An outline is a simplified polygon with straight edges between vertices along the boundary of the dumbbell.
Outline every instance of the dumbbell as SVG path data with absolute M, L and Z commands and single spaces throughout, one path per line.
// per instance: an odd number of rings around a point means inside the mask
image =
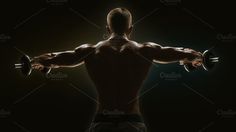
M 205 50 L 203 53 L 203 59 L 202 66 L 204 70 L 208 71 L 212 69 L 213 69 L 213 68 L 218 61 L 219 61 L 219 57 L 216 57 L 213 53 L 208 50 Z M 191 65 L 193 64 L 189 63 L 188 64 L 184 64 L 184 67 L 187 72 L 190 72 L 196 69 L 197 68 Z
M 16 64 L 14 64 L 15 69 L 20 69 L 22 74 L 25 76 L 29 76 L 30 75 L 32 70 L 31 61 L 30 57 L 27 55 L 23 55 L 20 60 L 20 63 Z M 40 71 L 46 74 L 48 74 L 51 70 L 51 68 L 46 68 L 46 67 L 42 70 Z

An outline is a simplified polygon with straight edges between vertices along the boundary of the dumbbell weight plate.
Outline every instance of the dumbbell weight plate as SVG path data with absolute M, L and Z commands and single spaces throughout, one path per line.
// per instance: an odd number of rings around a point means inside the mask
M 211 59 L 215 57 L 213 53 L 208 51 L 209 50 L 207 50 L 203 52 L 203 65 L 202 63 L 203 68 L 207 71 L 211 70 L 215 65 L 215 62 L 212 60 Z
M 43 70 L 40 71 L 45 74 L 46 74 L 50 73 L 51 69 L 51 68 L 44 67 Z
M 193 64 L 189 63 L 188 64 L 184 64 L 184 67 L 187 72 L 190 72 L 196 69 L 197 68 L 191 65 Z
M 31 75 L 30 74 L 32 70 L 32 69 L 29 56 L 25 55 L 23 55 L 20 60 L 21 64 L 22 64 L 21 71 L 25 76 Z

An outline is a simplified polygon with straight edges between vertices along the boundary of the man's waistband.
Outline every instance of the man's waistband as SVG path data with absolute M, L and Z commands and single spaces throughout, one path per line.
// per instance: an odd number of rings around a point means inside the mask
M 143 119 L 142 119 L 141 115 L 137 114 L 96 114 L 94 119 L 93 122 L 117 122 L 115 123 L 119 122 L 117 123 L 122 122 L 138 122 L 143 123 Z

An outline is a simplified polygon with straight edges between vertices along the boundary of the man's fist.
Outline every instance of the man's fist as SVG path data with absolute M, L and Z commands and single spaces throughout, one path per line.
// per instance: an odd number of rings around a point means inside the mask
M 203 60 L 203 56 L 201 52 L 198 52 L 192 49 L 186 48 L 185 47 L 184 52 L 192 54 L 192 58 L 187 58 L 183 60 L 179 63 L 183 64 L 181 65 L 190 64 L 194 67 L 198 67 L 202 66 Z

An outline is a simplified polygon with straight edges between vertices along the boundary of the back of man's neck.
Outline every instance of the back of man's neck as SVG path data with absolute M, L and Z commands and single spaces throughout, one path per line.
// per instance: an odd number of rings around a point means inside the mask
M 123 34 L 119 35 L 121 34 L 112 33 L 110 37 L 109 36 L 109 40 L 114 39 L 123 39 L 128 40 L 128 38 L 126 34 Z

